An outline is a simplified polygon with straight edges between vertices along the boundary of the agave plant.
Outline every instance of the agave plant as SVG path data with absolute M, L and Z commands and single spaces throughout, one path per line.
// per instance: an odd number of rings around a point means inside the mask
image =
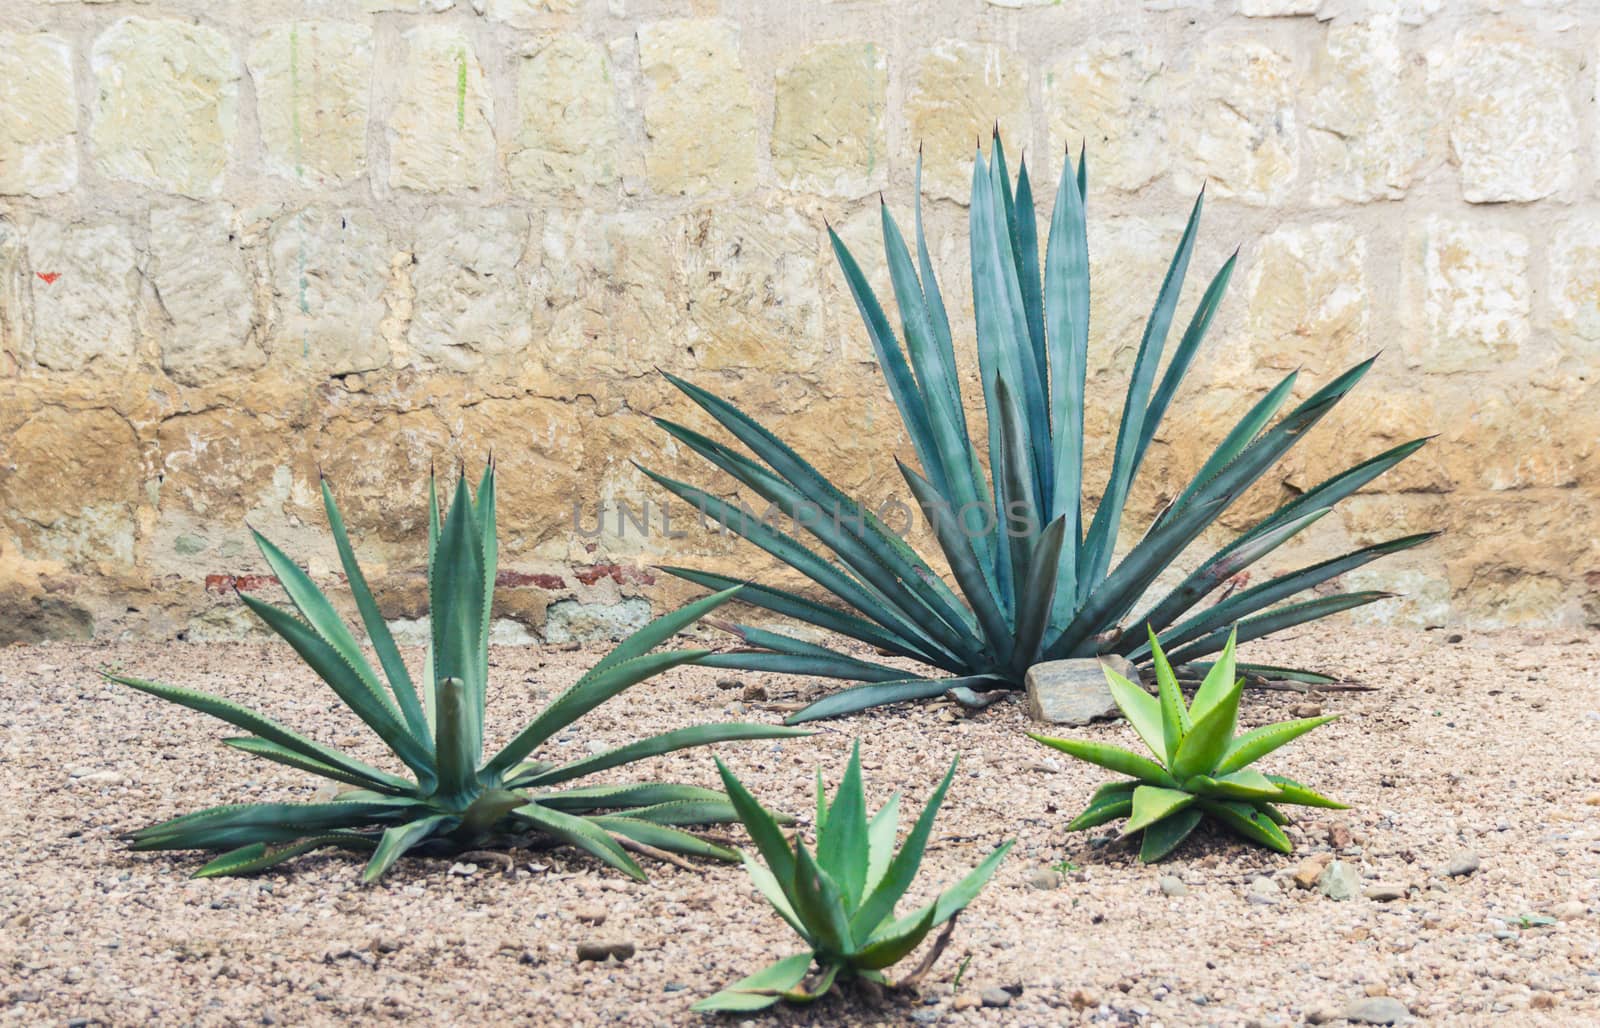
M 1083 830 L 1128 817 L 1123 833 L 1142 832 L 1140 859 L 1148 864 L 1166 857 L 1208 816 L 1242 837 L 1282 853 L 1292 852 L 1292 843 L 1279 827 L 1288 820 L 1277 804 L 1343 809 L 1347 807 L 1286 777 L 1264 774 L 1250 767 L 1256 760 L 1338 716 L 1326 715 L 1261 726 L 1236 737 L 1237 713 L 1244 682 L 1236 677 L 1235 638 L 1231 636 L 1190 703 L 1186 706 L 1171 665 L 1152 632 L 1150 640 L 1158 686 L 1158 698 L 1107 668 L 1106 676 L 1118 707 L 1155 759 L 1102 743 L 1031 735 L 1035 740 L 1085 761 L 1134 777 L 1104 786 L 1094 794 L 1087 809 L 1067 825 L 1069 830 Z
M 1211 280 L 1161 375 L 1159 371 L 1194 246 L 1204 195 L 1197 199 L 1148 319 L 1128 383 L 1109 477 L 1091 517 L 1085 508 L 1084 419 L 1090 296 L 1084 195 L 1087 163 L 1064 161 L 1042 270 L 1034 199 L 1025 161 L 1013 188 L 998 135 L 989 159 L 975 157 L 970 209 L 970 248 L 978 357 L 987 419 L 987 473 L 967 421 L 946 308 L 929 256 L 918 203 L 915 262 L 887 206 L 881 206 L 882 232 L 904 346 L 853 255 L 830 228 L 832 247 L 861 314 L 921 468 L 899 468 L 929 520 L 954 583 L 760 424 L 720 397 L 674 376 L 668 378 L 754 455 L 755 459 L 673 421 L 655 419 L 664 430 L 780 511 L 793 532 L 687 484 L 650 472 L 655 481 L 808 578 L 831 602 L 770 586 L 750 586 L 741 600 L 937 670 L 923 675 L 767 630 L 739 626 L 749 652 L 715 654 L 704 664 L 857 680 L 867 684 L 827 696 L 790 718 L 791 723 L 947 692 L 971 700 L 975 691 L 1020 687 L 1028 666 L 1043 660 L 1117 653 L 1147 664 L 1153 653 L 1136 626 L 1152 626 L 1178 664 L 1194 664 L 1218 650 L 1234 624 L 1245 641 L 1387 597 L 1380 591 L 1342 592 L 1279 604 L 1376 558 L 1421 544 L 1431 532 L 1379 543 L 1270 579 L 1202 608 L 1198 604 L 1225 582 L 1315 522 L 1338 502 L 1412 454 L 1426 441 L 1414 440 L 1372 457 L 1305 491 L 1207 558 L 1177 586 L 1135 611 L 1154 582 L 1233 502 L 1354 387 L 1373 363 L 1364 361 L 1317 390 L 1274 423 L 1297 382 L 1291 373 L 1255 403 L 1119 562 L 1112 561 L 1132 484 L 1217 310 L 1235 264 L 1230 257 Z M 735 578 L 673 566 L 672 574 L 713 589 L 734 585 Z M 1248 672 L 1327 684 L 1333 680 L 1304 670 L 1245 667 Z
M 791 845 L 772 816 L 718 759 L 718 766 L 726 791 L 765 864 L 742 852 L 744 863 L 761 894 L 805 941 L 809 949 L 778 961 L 693 1006 L 698 1011 L 755 1011 L 784 1000 L 805 1004 L 825 994 L 841 979 L 868 983 L 872 987 L 901 987 L 911 985 L 931 968 L 948 940 L 956 915 L 972 902 L 1014 842 L 1003 843 L 962 880 L 919 909 L 896 919 L 894 909 L 915 879 L 936 817 L 957 767 L 954 761 L 899 850 L 895 850 L 899 813 L 898 792 L 874 815 L 866 811 L 858 741 L 831 804 L 827 798 L 819 769 L 816 788 L 815 855 L 797 837 Z M 882 972 L 911 954 L 928 935 L 943 924 L 944 931 L 919 968 L 899 983 L 891 983 Z M 819 971 L 810 985 L 804 984 L 814 963 Z
M 256 543 L 300 616 L 248 595 L 240 596 L 380 738 L 410 775 L 396 775 L 311 739 L 222 697 L 113 673 L 112 680 L 221 719 L 251 734 L 223 740 L 229 746 L 351 787 L 331 802 L 242 804 L 209 808 L 141 829 L 131 835 L 135 850 L 225 850 L 195 877 L 248 874 L 325 846 L 371 852 L 362 880 L 373 882 L 408 851 L 424 845 L 444 849 L 474 847 L 499 837 L 536 833 L 584 850 L 638 879 L 646 876 L 626 850 L 737 859 L 736 854 L 676 826 L 730 822 L 736 815 L 722 792 L 656 781 L 588 786 L 573 784 L 587 776 L 680 749 L 731 740 L 776 738 L 793 731 L 755 724 L 714 724 L 679 729 L 564 763 L 530 759 L 540 746 L 604 702 L 661 671 L 702 658 L 707 650 L 649 651 L 731 597 L 735 589 L 716 593 L 653 621 L 627 638 L 486 761 L 482 759 L 490 613 L 497 561 L 493 467 L 486 471 L 474 500 L 463 476 L 441 526 L 437 493 L 431 490 L 429 546 L 431 633 L 420 694 L 359 566 L 329 485 L 322 481 L 323 500 L 346 577 L 383 677 L 369 662 L 358 640 L 307 574 L 267 539 L 255 533 Z

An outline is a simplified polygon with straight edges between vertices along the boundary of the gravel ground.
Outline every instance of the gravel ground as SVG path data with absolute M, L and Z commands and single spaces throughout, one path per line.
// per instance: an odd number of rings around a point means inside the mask
M 991 885 L 961 920 L 952 945 L 916 997 L 877 1008 L 839 997 L 770 1018 L 776 1024 L 1301 1024 L 1404 1008 L 1435 1023 L 1576 1023 L 1600 1020 L 1600 750 L 1600 640 L 1591 634 L 1401 632 L 1337 627 L 1252 647 L 1251 659 L 1335 669 L 1382 687 L 1362 694 L 1251 693 L 1244 722 L 1284 719 L 1305 703 L 1347 716 L 1275 754 L 1266 764 L 1354 805 L 1352 811 L 1312 811 L 1291 831 L 1299 852 L 1286 858 L 1211 835 L 1196 835 L 1166 864 L 1143 868 L 1111 827 L 1070 835 L 1062 829 L 1104 775 L 1029 742 L 1021 705 L 1005 702 L 969 720 L 942 704 L 825 723 L 814 739 L 725 745 L 720 752 L 766 802 L 803 814 L 815 765 L 835 776 L 859 733 L 874 806 L 899 787 L 918 805 L 954 754 L 963 762 L 925 864 L 921 890 L 951 881 L 1007 836 L 1021 840 Z M 311 796 L 314 780 L 219 746 L 225 725 L 99 681 L 92 669 L 107 664 L 241 699 L 372 760 L 371 737 L 279 645 L 18 646 L 0 652 L 0 828 L 7 872 L 0 883 L 0 1019 L 8 1023 L 332 1024 L 387 1019 L 443 1023 L 697 1023 L 690 1002 L 799 947 L 735 867 L 653 868 L 649 885 L 634 884 L 569 851 L 512 851 L 513 869 L 408 858 L 377 887 L 360 887 L 356 857 L 316 854 L 254 879 L 189 881 L 198 855 L 128 853 L 118 833 L 207 804 Z M 699 720 L 779 716 L 773 708 L 814 695 L 803 680 L 762 679 L 769 701 L 718 688 L 718 674 L 691 668 L 645 685 L 587 718 L 573 751 Z M 596 655 L 505 648 L 494 653 L 491 739 L 513 731 L 522 698 L 549 698 Z M 1294 881 L 1333 856 L 1357 875 L 1354 897 L 1340 902 Z M 660 757 L 652 770 L 685 782 L 715 783 L 708 755 Z M 579 942 L 631 941 L 636 954 L 625 962 L 577 963 Z M 1103 740 L 1132 740 L 1121 724 L 1078 731 Z

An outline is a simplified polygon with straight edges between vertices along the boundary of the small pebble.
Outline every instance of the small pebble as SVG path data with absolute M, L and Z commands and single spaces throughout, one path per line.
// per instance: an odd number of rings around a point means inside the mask
M 578 921 L 598 926 L 604 924 L 608 916 L 605 909 L 597 907 L 581 907 L 574 912 L 574 916 Z
M 1178 897 L 1187 895 L 1189 891 L 1184 882 L 1178 877 L 1171 875 L 1161 876 L 1159 883 L 1159 889 L 1165 895 L 1171 897 Z
M 1381 902 L 1387 902 L 1404 898 L 1407 893 L 1405 886 L 1392 883 L 1376 883 L 1364 890 L 1363 894 L 1366 898 Z
M 1331 900 L 1340 901 L 1348 900 L 1357 895 L 1360 888 L 1359 875 L 1354 867 L 1342 861 L 1335 860 L 1330 862 L 1319 877 L 1317 884 L 1321 894 Z
M 1320 716 L 1323 713 L 1322 708 L 1319 704 L 1309 703 L 1300 703 L 1290 706 L 1290 713 L 1293 717 L 1300 718 L 1307 718 Z
M 1250 884 L 1247 894 L 1247 902 L 1256 905 L 1273 905 L 1278 902 L 1280 893 L 1278 887 L 1270 878 L 1262 877 L 1257 877 Z
M 1009 992 L 1001 988 L 988 988 L 981 993 L 981 1002 L 983 1007 L 998 1008 L 1004 1008 L 1009 1006 L 1013 997 Z
M 742 700 L 754 702 L 768 700 L 768 695 L 766 690 L 760 683 L 754 683 L 745 686 L 741 694 Z
M 734 678 L 723 678 L 716 680 L 715 685 L 717 689 L 725 691 L 741 689 L 745 686 L 741 680 Z
M 1442 870 L 1445 875 L 1451 877 L 1461 877 L 1470 875 L 1479 870 L 1481 863 L 1478 853 L 1468 850 L 1460 850 L 1455 853 Z
M 1032 890 L 1047 891 L 1058 889 L 1062 883 L 1062 876 L 1052 868 L 1037 868 L 1028 875 L 1027 883 Z
M 604 962 L 608 957 L 613 957 L 619 961 L 626 961 L 635 954 L 635 945 L 629 941 L 587 941 L 578 943 L 576 948 L 578 961 Z
M 1351 1002 L 1344 1010 L 1344 1017 L 1351 1022 L 1359 1024 L 1388 1025 L 1397 1024 L 1410 1018 L 1409 1009 L 1398 1000 L 1387 996 L 1369 997 Z

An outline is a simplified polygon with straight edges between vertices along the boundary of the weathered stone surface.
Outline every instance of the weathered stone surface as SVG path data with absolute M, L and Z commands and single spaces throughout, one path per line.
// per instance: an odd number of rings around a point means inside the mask
M 1260 360 L 1267 366 L 1286 370 L 1303 366 L 1320 380 L 1369 356 L 1368 301 L 1364 270 L 1366 252 L 1365 239 L 1351 226 L 1333 221 L 1280 228 L 1264 238 L 1248 277 L 1250 337 L 1261 347 Z
M 1475 223 L 1436 216 L 1427 218 L 1409 242 L 1410 309 L 1420 322 L 1419 329 L 1404 336 L 1409 361 L 1426 372 L 1487 371 L 1512 357 L 1529 338 L 1530 290 L 1528 279 L 1529 241 L 1523 234 L 1484 226 Z
M 1397 19 L 1379 16 L 1363 22 L 1330 24 L 1312 70 L 1313 91 L 1306 107 L 1306 179 L 1312 202 L 1324 205 L 1399 198 L 1406 193 L 1430 157 L 1430 148 L 1437 126 L 1437 99 L 1430 94 L 1424 62 L 1401 47 Z
M 288 499 L 291 481 L 288 456 L 274 440 L 291 429 L 282 420 L 234 410 L 218 409 L 164 419 L 157 434 L 157 457 L 161 474 L 160 495 L 163 519 L 179 518 L 197 531 L 177 549 L 216 556 L 218 539 L 243 539 L 245 519 L 253 512 L 278 508 Z
M 338 185 L 365 173 L 369 106 L 373 65 L 372 29 L 365 25 L 316 20 L 274 25 L 254 36 L 247 59 L 255 92 L 266 169 L 273 174 L 309 183 Z
M 837 42 L 818 44 L 801 53 L 794 62 L 778 71 L 775 84 L 772 153 L 774 170 L 786 188 L 832 196 L 857 197 L 887 184 L 888 162 L 884 125 L 887 83 L 886 52 L 872 42 Z
M 13 224 L 4 218 L 0 218 L 0 377 L 13 376 L 24 357 L 24 349 L 31 336 L 31 312 L 25 244 Z
M 244 229 L 236 212 L 225 203 L 208 203 L 157 208 L 150 213 L 150 279 L 158 293 L 165 323 L 161 349 L 161 366 L 175 379 L 186 384 L 199 384 L 257 369 L 267 361 L 257 333 L 255 288 L 240 239 Z
M 605 50 L 578 34 L 559 33 L 537 37 L 517 65 L 519 128 L 507 155 L 508 174 L 515 189 L 540 198 L 556 191 L 584 192 L 616 185 L 621 125 Z
M 426 192 L 487 188 L 493 181 L 497 162 L 492 94 L 471 40 L 459 30 L 438 25 L 423 25 L 404 33 L 405 55 L 397 101 L 387 123 L 390 152 L 389 185 Z
M 132 17 L 119 20 L 95 40 L 91 61 L 97 88 L 91 130 L 95 157 L 102 174 L 185 195 L 200 198 L 219 193 L 237 132 L 238 61 L 225 36 L 213 29 L 181 21 Z
M 684 340 L 694 361 L 703 369 L 770 368 L 773 354 L 783 353 L 782 366 L 789 371 L 812 367 L 824 359 L 818 286 L 820 239 L 815 227 L 795 211 L 752 214 L 710 207 L 691 212 L 673 226 L 689 320 Z
M 1045 79 L 1051 155 L 1077 152 L 1081 141 L 1087 148 L 1094 183 L 1126 191 L 1136 191 L 1167 172 L 1171 152 L 1160 104 L 1167 95 L 1165 63 L 1152 45 L 1137 41 L 1099 40 L 1081 48 L 1054 66 Z
M 0 464 L 0 521 L 32 558 L 73 561 L 90 570 L 133 564 L 136 532 L 133 511 L 140 498 L 144 477 L 138 441 L 128 421 L 106 408 L 78 409 L 51 406 L 41 408 L 24 422 L 8 441 L 6 460 Z
M 73 77 L 71 44 L 55 35 L 0 32 L 0 194 L 54 195 L 71 189 L 77 180 L 77 100 Z
M 554 644 L 620 640 L 644 625 L 650 618 L 650 602 L 640 598 L 627 598 L 614 603 L 586 603 L 575 600 L 561 600 L 548 605 L 544 633 L 545 641 Z
M 462 210 L 433 209 L 417 226 L 413 281 L 415 285 L 415 310 L 407 340 L 411 353 L 447 370 L 466 371 L 481 367 L 486 360 L 524 351 L 531 340 L 531 312 L 525 253 L 530 241 L 531 228 L 526 215 L 513 209 L 482 208 Z
M 1184 158 L 1174 164 L 1178 186 L 1188 192 L 1196 192 L 1205 180 L 1216 195 L 1255 204 L 1274 204 L 1288 197 L 1297 182 L 1300 158 L 1295 98 L 1300 86 L 1292 58 L 1255 40 L 1221 40 L 1197 53 L 1183 89 L 1189 98 L 1187 106 L 1173 111 L 1169 121 Z
M 352 207 L 317 207 L 291 212 L 276 220 L 269 234 L 274 309 L 272 345 L 273 352 L 295 356 L 333 376 L 385 367 L 390 357 L 389 345 L 379 329 L 386 310 L 384 296 L 389 278 L 389 262 L 393 250 L 382 223 L 368 210 Z
M 1104 669 L 1108 669 L 1135 683 L 1139 681 L 1138 671 L 1128 660 L 1119 656 L 1049 661 L 1031 666 L 1025 677 L 1028 713 L 1033 720 L 1044 723 L 1079 727 L 1093 721 L 1119 717 L 1120 713 L 1106 682 Z
M 975 149 L 980 139 L 986 142 L 997 123 L 1014 172 L 1017 159 L 1031 142 L 1028 113 L 1026 62 L 1002 47 L 948 39 L 934 42 L 918 62 L 905 104 L 905 118 L 909 133 L 907 153 L 922 147 L 925 189 L 930 196 L 968 202 Z
M 656 366 L 677 365 L 665 356 L 680 350 L 684 308 L 678 297 L 671 256 L 662 245 L 661 218 L 626 211 L 613 215 L 585 212 L 555 212 L 546 218 L 535 248 L 541 262 L 536 277 L 540 301 L 533 310 L 534 331 L 541 344 L 529 358 L 550 375 L 573 379 L 603 380 L 641 376 Z
M 1324 0 L 1238 0 L 1238 12 L 1247 17 L 1280 17 L 1316 14 Z
M 1553 328 L 1567 340 L 1569 350 L 1579 357 L 1592 361 L 1600 352 L 1600 217 L 1567 217 L 1556 235 L 1548 258 L 1549 298 L 1553 313 Z
M 1567 91 L 1578 70 L 1576 56 L 1536 46 L 1507 30 L 1461 32 L 1450 49 L 1454 95 L 1450 123 L 1450 142 L 1461 172 L 1462 195 L 1469 202 L 1532 201 L 1569 189 L 1574 183 L 1579 127 Z
M 1318 889 L 1325 898 L 1337 901 L 1347 901 L 1353 899 L 1360 891 L 1360 875 L 1355 867 L 1341 860 L 1332 860 L 1320 873 L 1317 883 Z
M 598 493 L 592 488 L 593 467 L 585 468 L 586 439 L 591 419 L 576 405 L 558 400 L 531 397 L 515 399 L 487 399 L 463 409 L 451 425 L 465 467 L 478 467 L 493 454 L 497 469 L 497 498 L 499 515 L 519 529 L 503 541 L 502 551 L 508 559 L 553 548 L 552 557 L 565 558 L 572 533 L 572 503 L 591 503 Z
M 293 475 L 292 510 L 309 523 L 323 525 L 322 500 L 316 483 L 319 468 L 333 485 L 344 519 L 352 530 L 370 539 L 404 543 L 399 552 L 408 561 L 415 561 L 417 541 L 426 541 L 429 475 L 436 468 L 449 466 L 451 436 L 448 428 L 434 411 L 414 410 L 397 413 L 358 412 L 326 422 L 306 443 Z
M 75 371 L 91 368 L 113 370 L 126 366 L 136 351 L 135 313 L 139 286 L 138 257 L 128 232 L 111 224 L 67 223 L 39 219 L 28 228 L 26 241 L 33 306 L 31 359 L 38 364 L 56 371 Z
M 493 20 L 505 22 L 514 28 L 527 29 L 539 29 L 548 27 L 554 15 L 567 14 L 580 9 L 581 0 L 486 0 L 473 0 L 473 7 Z
M 758 137 L 755 110 L 741 57 L 738 30 L 731 22 L 715 19 L 684 19 L 648 23 L 638 29 L 639 57 L 645 84 L 644 122 L 647 139 L 645 158 L 646 179 L 655 191 L 670 194 L 696 194 L 714 191 L 741 191 L 757 184 L 756 141 Z

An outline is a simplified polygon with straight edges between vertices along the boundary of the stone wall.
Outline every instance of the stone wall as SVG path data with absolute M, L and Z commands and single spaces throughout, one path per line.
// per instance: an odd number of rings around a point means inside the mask
M 393 616 L 416 619 L 426 608 L 418 572 L 428 468 L 501 464 L 504 638 L 572 638 L 625 625 L 686 594 L 650 568 L 664 557 L 750 571 L 755 553 L 678 519 L 663 533 L 660 502 L 632 461 L 706 483 L 708 470 L 666 443 L 644 415 L 693 416 L 654 369 L 686 374 L 733 397 L 866 497 L 900 496 L 890 454 L 908 447 L 822 233 L 827 218 L 882 284 L 878 191 L 909 220 L 915 154 L 923 148 L 929 229 L 965 357 L 971 360 L 964 208 L 972 146 L 996 124 L 1036 177 L 1054 181 L 1063 149 L 1087 140 L 1095 288 L 1090 425 L 1102 477 L 1123 379 L 1188 203 L 1205 182 L 1208 207 L 1191 295 L 1235 246 L 1243 258 L 1210 345 L 1152 454 L 1132 514 L 1146 518 L 1178 489 L 1241 410 L 1284 370 L 1302 366 L 1301 393 L 1373 351 L 1384 354 L 1362 389 L 1226 519 L 1233 528 L 1343 464 L 1418 434 L 1438 434 L 1431 446 L 1268 563 L 1287 567 L 1345 546 L 1432 527 L 1448 530 L 1434 545 L 1347 576 L 1347 584 L 1405 593 L 1362 616 L 1430 625 L 1580 625 L 1600 621 L 1600 220 L 1595 7 L 1561 0 L 1146 0 L 856 2 L 665 0 L 7 0 L 0 26 L 0 638 L 229 636 L 247 624 L 231 586 L 263 586 L 247 522 L 336 578 L 317 488 L 319 467 L 335 484 Z M 654 532 L 574 533 L 572 508 L 650 500 Z

